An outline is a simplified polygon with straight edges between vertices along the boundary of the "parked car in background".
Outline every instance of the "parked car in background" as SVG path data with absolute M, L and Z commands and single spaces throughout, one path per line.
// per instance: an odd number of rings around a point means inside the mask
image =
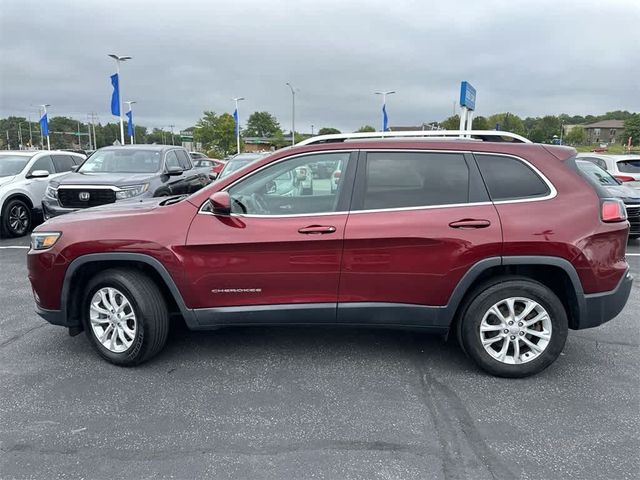
M 220 173 L 225 166 L 225 162 L 217 159 L 206 158 L 202 159 L 194 159 L 193 162 L 195 168 L 202 168 L 206 169 L 209 174 L 213 179 L 217 178 Z
M 193 160 L 206 159 L 210 158 L 205 154 L 201 152 L 191 151 L 189 154 Z
M 635 188 L 640 189 L 640 155 L 612 155 L 592 153 L 579 153 L 578 158 L 595 164 L 607 171 L 616 178 L 628 186 Z
M 79 154 L 63 151 L 1 151 L 0 156 L 0 234 L 4 236 L 21 236 L 26 234 L 30 229 L 42 216 L 42 202 L 49 180 L 55 179 L 68 172 L 84 161 L 85 157 Z
M 229 158 L 226 162 L 218 177 L 218 179 L 224 178 L 236 171 L 257 160 L 262 158 L 269 154 L 265 153 L 241 153 L 236 155 Z
M 98 150 L 85 161 L 76 171 L 52 180 L 47 188 L 42 204 L 45 219 L 78 210 L 126 200 L 175 195 L 184 195 L 193 193 L 212 181 L 207 172 L 194 168 L 187 150 L 181 147 L 157 145 L 127 145 L 106 147 Z
M 137 365 L 161 351 L 167 339 L 171 314 L 181 315 L 189 328 L 200 330 L 243 325 L 368 325 L 410 328 L 457 337 L 464 351 L 484 370 L 498 376 L 519 377 L 535 374 L 552 364 L 563 350 L 569 330 L 596 327 L 620 314 L 629 296 L 633 282 L 625 256 L 629 226 L 624 205 L 596 183 L 586 180 L 577 165 L 573 148 L 533 144 L 518 135 L 496 132 L 496 138 L 483 132 L 483 141 L 460 138 L 457 132 L 436 131 L 439 138 L 448 134 L 456 139 L 369 140 L 366 133 L 315 137 L 257 160 L 188 197 L 106 206 L 49 221 L 35 229 L 27 262 L 38 314 L 55 325 L 65 326 L 73 336 L 83 330 L 99 355 L 117 365 Z M 314 189 L 311 195 L 298 195 L 289 188 L 299 169 L 327 156 L 342 165 L 338 190 Z M 499 141 L 509 134 L 513 141 Z
M 634 240 L 640 238 L 640 189 L 636 189 L 628 186 L 614 177 L 605 170 L 594 163 L 584 160 L 579 160 L 576 162 L 581 171 L 591 180 L 606 190 L 611 197 L 618 198 L 624 202 L 626 208 L 628 220 L 630 224 L 629 240 Z

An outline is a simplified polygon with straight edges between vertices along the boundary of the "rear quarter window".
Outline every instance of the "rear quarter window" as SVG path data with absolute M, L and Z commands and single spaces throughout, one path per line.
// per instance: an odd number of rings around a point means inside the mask
M 628 173 L 640 174 L 640 157 L 639 159 L 619 160 L 617 163 L 619 172 Z
M 476 159 L 492 201 L 500 201 L 533 198 L 549 195 L 550 191 L 548 186 L 533 169 L 515 157 L 483 154 L 475 154 Z

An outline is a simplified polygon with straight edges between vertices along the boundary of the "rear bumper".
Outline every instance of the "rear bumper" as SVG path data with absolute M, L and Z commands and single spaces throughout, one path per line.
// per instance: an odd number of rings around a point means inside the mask
M 628 269 L 618 284 L 616 288 L 608 292 L 584 295 L 584 308 L 578 324 L 577 329 L 584 329 L 598 326 L 615 318 L 623 309 L 626 304 L 631 292 L 633 277 Z
M 50 310 L 44 309 L 40 307 L 36 304 L 35 310 L 38 315 L 51 324 L 56 325 L 68 327 L 67 320 L 62 312 L 58 310 Z

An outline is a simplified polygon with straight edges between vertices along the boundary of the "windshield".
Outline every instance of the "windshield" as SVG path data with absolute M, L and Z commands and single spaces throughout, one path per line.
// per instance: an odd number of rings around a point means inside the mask
M 12 176 L 17 174 L 22 171 L 30 160 L 31 156 L 0 154 L 0 177 Z
M 640 173 L 640 158 L 633 158 L 635 159 L 623 160 L 619 160 L 617 163 L 619 171 L 625 173 Z
M 85 173 L 153 173 L 159 171 L 161 166 L 161 151 L 129 149 L 109 149 L 107 150 L 98 150 L 82 164 L 78 172 Z
M 620 183 L 611 175 L 609 173 L 598 166 L 590 162 L 582 161 L 577 162 L 580 169 L 592 179 L 596 181 L 599 185 L 608 186 L 616 186 Z
M 218 179 L 228 176 L 234 172 L 258 159 L 263 157 L 263 155 L 257 154 L 241 154 L 229 159 L 220 173 Z

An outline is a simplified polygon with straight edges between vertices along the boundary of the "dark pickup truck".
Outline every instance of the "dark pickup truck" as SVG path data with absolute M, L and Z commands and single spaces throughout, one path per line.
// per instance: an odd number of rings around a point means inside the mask
M 130 145 L 106 147 L 96 151 L 74 171 L 54 179 L 49 183 L 42 204 L 45 219 L 82 209 L 126 200 L 150 197 L 190 194 L 202 188 L 212 181 L 207 168 L 195 168 L 187 151 L 182 147 L 159 145 Z

